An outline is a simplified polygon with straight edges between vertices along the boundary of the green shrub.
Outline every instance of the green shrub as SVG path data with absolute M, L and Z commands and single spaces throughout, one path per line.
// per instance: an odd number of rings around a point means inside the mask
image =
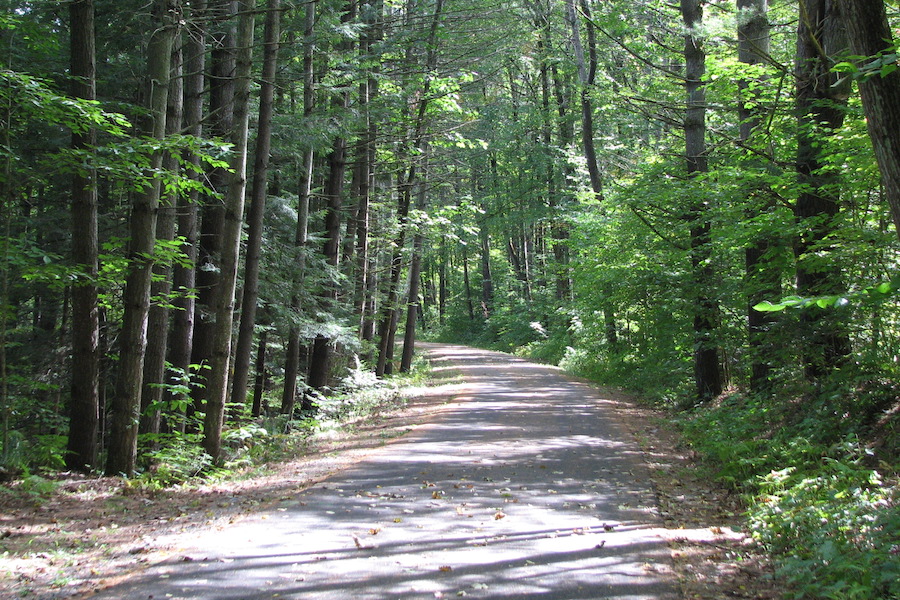
M 770 473 L 762 481 L 762 494 L 751 510 L 751 521 L 755 537 L 765 544 L 778 559 L 780 573 L 796 588 L 795 597 L 852 600 L 883 600 L 900 598 L 900 514 L 895 490 L 885 485 L 878 473 L 855 464 L 827 459 L 823 467 L 814 474 L 806 474 L 792 467 Z

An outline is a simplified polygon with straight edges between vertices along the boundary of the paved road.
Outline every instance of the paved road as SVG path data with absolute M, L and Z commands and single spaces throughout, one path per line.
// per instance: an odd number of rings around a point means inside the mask
M 464 378 L 463 390 L 435 422 L 375 451 L 367 459 L 284 501 L 278 509 L 246 519 L 227 529 L 197 537 L 190 561 L 173 561 L 150 568 L 122 585 L 103 591 L 94 598 L 247 600 L 264 599 L 352 600 L 457 598 L 566 600 L 611 598 L 633 600 L 675 598 L 669 573 L 666 543 L 658 536 L 658 524 L 639 449 L 609 415 L 608 404 L 592 387 L 566 378 L 557 370 L 501 354 L 455 346 L 425 345 L 439 375 Z

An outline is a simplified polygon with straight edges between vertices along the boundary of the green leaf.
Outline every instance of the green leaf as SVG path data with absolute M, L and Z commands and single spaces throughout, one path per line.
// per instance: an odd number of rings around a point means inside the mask
M 753 306 L 753 309 L 760 312 L 775 312 L 784 310 L 786 307 L 784 303 L 774 304 L 768 301 L 763 301 Z

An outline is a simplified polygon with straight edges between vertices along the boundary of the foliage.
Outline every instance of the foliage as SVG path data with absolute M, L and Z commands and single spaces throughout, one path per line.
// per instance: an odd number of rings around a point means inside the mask
M 781 558 L 780 572 L 795 587 L 794 596 L 835 599 L 900 599 L 900 506 L 896 488 L 884 482 L 878 472 L 864 467 L 856 461 L 827 459 L 810 474 L 791 466 L 763 477 L 760 497 L 751 509 L 751 525 L 757 538 Z

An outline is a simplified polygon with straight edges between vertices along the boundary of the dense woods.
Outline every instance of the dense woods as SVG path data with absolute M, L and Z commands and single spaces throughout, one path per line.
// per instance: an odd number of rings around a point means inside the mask
M 897 429 L 900 314 L 897 303 L 900 214 L 900 100 L 895 7 L 878 0 L 739 0 L 735 3 L 550 0 L 152 0 L 3 1 L 0 17 L 0 159 L 0 404 L 3 477 L 65 469 L 133 477 L 175 464 L 187 474 L 240 462 L 258 438 L 302 429 L 348 400 L 347 390 L 412 369 L 416 337 L 488 346 L 551 362 L 601 382 L 623 386 L 677 412 L 689 440 L 728 485 L 748 494 L 757 535 L 785 560 L 799 594 L 832 598 L 898 598 Z

